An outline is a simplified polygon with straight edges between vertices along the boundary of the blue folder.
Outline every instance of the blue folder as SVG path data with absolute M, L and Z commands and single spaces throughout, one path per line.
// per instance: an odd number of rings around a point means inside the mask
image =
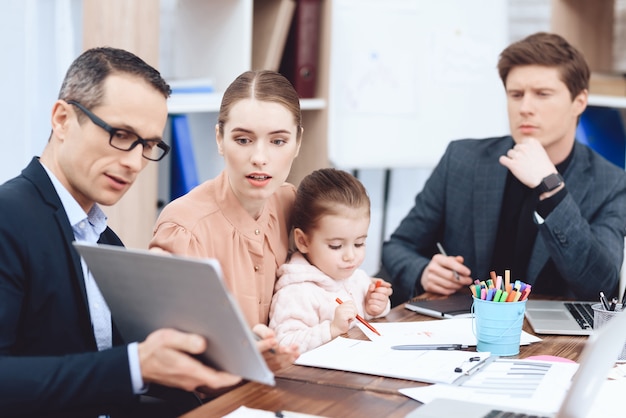
M 171 115 L 172 145 L 172 150 L 170 172 L 170 201 L 185 194 L 199 184 L 195 159 L 192 142 L 187 115 Z
M 588 106 L 581 116 L 576 135 L 578 141 L 587 145 L 601 155 L 607 160 L 624 169 L 626 165 L 626 135 L 620 111 L 614 108 L 592 106 Z

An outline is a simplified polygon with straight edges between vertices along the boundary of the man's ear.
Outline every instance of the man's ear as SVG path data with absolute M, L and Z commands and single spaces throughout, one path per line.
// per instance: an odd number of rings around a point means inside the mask
M 72 111 L 70 109 L 71 105 L 66 102 L 62 100 L 57 100 L 54 104 L 52 109 L 51 120 L 52 130 L 55 136 L 61 140 L 63 140 L 65 137 L 69 128 L 69 123 Z
M 577 116 L 579 116 L 583 113 L 587 106 L 588 100 L 588 90 L 585 89 L 575 97 L 573 103 L 575 107 L 575 111 Z
M 294 241 L 297 248 L 300 253 L 304 254 L 308 253 L 308 248 L 309 246 L 308 239 L 305 233 L 299 228 L 294 228 Z

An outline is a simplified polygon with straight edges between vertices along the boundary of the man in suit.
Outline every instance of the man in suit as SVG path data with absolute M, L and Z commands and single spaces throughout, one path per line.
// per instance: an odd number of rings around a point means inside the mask
M 394 302 L 399 303 L 425 291 L 448 295 L 472 283 L 474 279 L 488 279 L 491 269 L 501 274 L 508 268 L 515 279 L 520 279 L 532 285 L 533 292 L 596 301 L 599 291 L 616 294 L 622 261 L 626 228 L 626 173 L 574 139 L 579 117 L 586 107 L 590 72 L 582 54 L 561 37 L 555 34 L 537 33 L 507 47 L 500 55 L 498 70 L 505 88 L 511 137 L 452 141 L 417 198 L 413 207 L 383 247 L 382 260 L 394 289 Z M 448 256 L 437 253 L 436 242 L 443 244 Z
M 89 271 L 71 244 L 75 240 L 121 245 L 119 238 L 106 225 L 106 218 L 98 205 L 113 205 L 123 196 L 149 161 L 161 159 L 169 149 L 161 138 L 166 122 L 169 87 L 156 70 L 131 53 L 113 48 L 96 48 L 85 52 L 71 64 L 52 110 L 50 138 L 40 158 L 34 158 L 19 176 L 0 186 L 0 416 L 45 416 L 80 417 L 122 413 L 144 417 L 138 398 L 147 388 L 161 385 L 191 391 L 204 386 L 217 388 L 237 383 L 240 378 L 205 367 L 192 356 L 205 351 L 206 341 L 199 336 L 166 329 L 155 331 L 143 341 L 123 344 L 111 320 L 110 313 Z

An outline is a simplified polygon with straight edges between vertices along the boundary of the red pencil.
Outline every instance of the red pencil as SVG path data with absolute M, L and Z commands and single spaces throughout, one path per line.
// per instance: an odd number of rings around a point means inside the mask
M 356 318 L 359 321 L 369 329 L 373 332 L 380 336 L 382 335 L 372 326 L 372 325 L 359 315 L 357 313 Z M 342 304 L 343 303 L 341 299 L 340 298 L 336 298 L 336 302 L 340 304 Z

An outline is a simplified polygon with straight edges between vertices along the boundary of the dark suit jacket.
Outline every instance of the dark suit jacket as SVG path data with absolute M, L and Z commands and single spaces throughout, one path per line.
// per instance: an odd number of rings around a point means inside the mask
M 451 142 L 442 158 L 416 199 L 414 206 L 383 247 L 383 264 L 390 276 L 396 301 L 404 301 L 424 290 L 419 283 L 422 272 L 436 251 L 435 242 L 441 241 L 448 254 L 462 255 L 474 278 L 487 279 L 489 275 L 507 174 L 507 170 L 497 159 L 515 144 L 511 136 L 478 140 L 461 140 Z M 626 173 L 603 158 L 586 146 L 576 142 L 573 158 L 564 174 L 565 183 L 568 193 L 538 228 L 525 281 L 532 285 L 550 257 L 569 287 L 563 290 L 563 295 L 580 299 L 597 300 L 599 290 L 612 293 L 617 287 L 624 251 L 624 236 L 626 232 Z
M 43 416 L 56 413 L 63 417 L 92 415 L 98 413 L 109 413 L 118 405 L 133 403 L 136 398 L 132 391 L 126 346 L 120 345 L 98 353 L 92 328 L 79 256 L 72 245 L 74 235 L 61 202 L 45 171 L 36 158 L 23 171 L 21 175 L 0 186 L 0 416 L 21 415 Z M 121 245 L 119 238 L 108 228 L 101 236 L 101 243 Z M 114 343 L 120 344 L 120 339 L 114 336 Z

